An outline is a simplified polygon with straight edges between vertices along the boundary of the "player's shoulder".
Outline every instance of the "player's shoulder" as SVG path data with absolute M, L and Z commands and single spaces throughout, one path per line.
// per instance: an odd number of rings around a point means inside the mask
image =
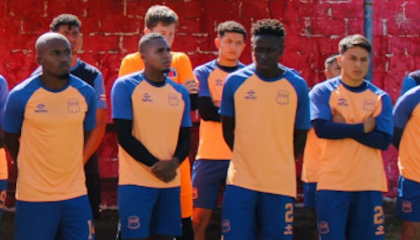
M 291 68 L 285 67 L 286 72 L 284 73 L 284 77 L 296 88 L 307 90 L 308 88 L 308 86 L 306 80 L 295 70 Z
M 0 74 L 0 86 L 7 86 L 8 85 L 6 80 L 3 75 Z
M 381 96 L 379 97 L 388 96 L 389 98 L 389 94 L 385 91 L 375 85 L 369 81 L 365 80 L 364 80 L 366 84 L 368 89 L 371 91 L 376 95 Z
M 39 82 L 39 77 L 37 76 L 33 76 L 24 80 L 20 83 L 18 84 L 10 91 L 9 96 L 10 99 L 15 99 L 15 100 L 28 98 L 29 97 L 36 91 L 40 88 L 41 88 L 41 86 Z
M 210 61 L 198 66 L 194 69 L 194 72 L 199 73 L 208 73 L 212 71 L 217 67 L 216 60 L 211 60 L 213 61 Z
M 186 60 L 190 61 L 190 60 L 187 54 L 183 52 L 171 52 L 172 60 L 175 61 L 186 61 Z
M 165 82 L 177 91 L 184 95 L 188 96 L 189 95 L 188 91 L 185 86 L 184 86 L 181 84 L 175 82 L 169 78 L 167 78 Z
M 123 58 L 123 62 L 126 61 L 134 61 L 142 59 L 140 57 L 140 53 L 138 52 L 134 52 L 136 53 L 132 53 L 127 55 Z
M 118 78 L 117 79 L 114 83 L 113 86 L 119 86 L 123 85 L 128 86 L 135 86 L 137 85 L 144 80 L 144 78 L 141 73 L 141 71 L 137 71 L 126 75 L 124 75 Z
M 94 94 L 94 90 L 91 85 L 90 85 L 83 80 L 78 77 L 74 75 L 70 74 L 70 85 L 74 88 L 80 91 L 83 95 L 88 94 Z
M 319 94 L 329 94 L 336 89 L 337 89 L 341 82 L 339 77 L 334 77 L 336 78 L 329 79 L 325 81 L 315 84 L 311 91 L 312 94 L 316 93 Z
M 410 89 L 405 93 L 398 99 L 397 104 L 401 102 L 408 102 L 416 104 L 420 103 L 420 86 L 417 86 Z
M 254 64 L 250 64 L 252 65 L 249 65 L 237 70 L 237 71 L 230 73 L 227 78 L 227 81 L 235 82 L 239 82 L 247 80 L 249 78 L 256 73 L 255 65 Z
M 92 65 L 80 59 L 79 60 L 79 68 L 80 66 L 83 70 L 93 74 L 101 74 L 101 71 L 100 73 L 99 69 Z
M 420 70 L 415 70 L 417 71 L 410 72 L 407 76 L 412 78 L 418 82 L 420 82 Z

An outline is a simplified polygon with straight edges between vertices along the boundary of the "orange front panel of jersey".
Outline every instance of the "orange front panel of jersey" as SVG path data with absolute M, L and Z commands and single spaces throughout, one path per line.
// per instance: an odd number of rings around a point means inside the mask
M 326 140 L 321 160 L 321 169 L 318 184 L 318 190 L 358 191 L 387 191 L 387 183 L 382 160 L 381 151 L 364 145 L 353 139 L 347 138 L 340 140 Z M 369 116 L 377 117 L 382 112 L 382 104 L 381 97 L 369 90 L 359 93 L 349 91 L 341 84 L 336 90 L 331 93 L 330 104 L 332 113 L 340 113 L 344 118 L 346 123 L 351 124 L 356 124 L 361 123 Z
M 8 179 L 8 168 L 6 155 L 5 148 L 0 148 L 0 180 L 4 180 Z
M 132 96 L 133 110 L 133 134 L 148 150 L 155 157 L 160 160 L 171 160 L 175 152 L 178 141 L 181 122 L 185 106 L 181 93 L 168 84 L 162 87 L 156 87 L 152 86 L 146 81 L 142 81 L 135 89 Z M 135 185 L 158 188 L 166 188 L 180 186 L 179 171 L 176 178 L 172 181 L 168 183 L 164 183 L 153 175 L 149 167 L 140 163 L 135 160 L 120 147 L 120 176 L 119 185 Z
M 84 195 L 86 194 L 85 179 L 83 167 L 83 142 L 84 136 L 83 123 L 88 107 L 84 97 L 77 89 L 70 86 L 65 90 L 58 93 L 49 92 L 41 88 L 36 91 L 31 97 L 27 103 L 25 110 L 19 153 L 17 162 L 19 171 L 17 182 L 17 188 L 16 199 L 23 201 L 57 201 L 69 199 Z
M 314 129 L 312 128 L 308 133 L 304 152 L 304 156 L 302 172 L 302 181 L 309 183 L 313 183 L 318 181 L 319 176 L 320 164 L 320 160 L 322 152 L 324 141 L 323 139 L 318 138 L 316 134 Z
M 251 190 L 296 197 L 296 177 L 293 147 L 293 138 L 295 119 L 297 108 L 297 94 L 293 86 L 285 79 L 272 82 L 266 82 L 261 80 L 254 74 L 241 85 L 235 93 L 234 97 L 235 103 L 235 117 L 236 121 L 234 151 L 228 173 L 228 184 L 246 188 Z
M 223 135 L 221 122 L 207 121 L 202 120 L 200 124 L 200 139 L 199 146 L 196 159 L 219 160 L 230 160 L 232 153 L 230 149 L 224 140 Z M 211 97 L 216 106 L 220 106 L 223 88 L 228 73 L 217 68 L 208 76 L 208 85 Z
M 399 160 L 398 162 L 400 173 L 403 177 L 409 179 L 413 181 L 420 182 L 420 150 L 419 146 L 420 126 L 420 105 L 417 105 L 413 111 L 411 117 L 407 123 L 403 133 L 399 147 Z

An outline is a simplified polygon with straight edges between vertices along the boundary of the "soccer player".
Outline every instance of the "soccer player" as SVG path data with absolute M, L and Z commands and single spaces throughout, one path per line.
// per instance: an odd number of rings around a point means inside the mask
M 88 199 L 83 168 L 83 144 L 89 140 L 90 131 L 94 129 L 95 123 L 96 104 L 94 90 L 87 84 L 78 78 L 70 75 L 71 63 L 71 47 L 69 41 L 59 33 L 46 33 L 38 38 L 36 43 L 37 61 L 42 67 L 42 74 L 27 79 L 18 85 L 11 91 L 6 105 L 4 126 L 6 145 L 12 158 L 17 164 L 18 172 L 16 198 L 15 235 L 16 240 L 94 239 L 94 234 L 91 211 Z
M 393 139 L 393 143 L 399 151 L 399 160 L 398 164 L 400 173 L 399 182 L 399 188 L 397 202 L 397 215 L 402 221 L 401 240 L 415 240 L 420 239 L 420 167 L 418 166 L 419 160 L 420 146 L 416 143 L 420 135 L 419 109 L 420 97 L 420 87 L 418 86 L 411 89 L 398 99 L 394 109 L 394 123 L 395 125 Z
M 7 82 L 4 77 L 0 74 L 0 222 L 2 217 L 5 205 L 7 190 L 8 168 L 6 154 L 5 150 L 4 133 L 2 129 L 3 124 L 4 120 L 4 107 L 5 107 L 9 91 Z
M 322 148 L 323 141 L 317 137 L 313 128 L 308 132 L 307 139 L 303 156 L 302 179 L 303 183 L 304 195 L 304 206 L 307 208 L 313 209 L 316 218 L 315 204 L 315 200 L 318 177 L 320 164 L 320 159 Z M 341 68 L 337 61 L 337 53 L 327 58 L 325 62 L 325 68 L 324 72 L 326 79 L 330 79 L 339 76 L 341 73 Z M 314 239 L 318 239 L 318 233 L 315 234 L 316 238 Z
M 100 176 L 98 158 L 96 151 L 99 146 L 104 135 L 107 121 L 107 108 L 103 77 L 100 71 L 91 65 L 81 60 L 78 56 L 78 54 L 82 46 L 82 35 L 80 31 L 82 24 L 77 16 L 69 14 L 62 14 L 55 18 L 50 25 L 50 31 L 64 35 L 70 43 L 72 56 L 71 63 L 71 74 L 76 76 L 90 85 L 94 88 L 96 97 L 96 104 L 97 108 L 96 113 L 96 126 L 92 131 L 89 139 L 85 145 L 84 158 L 85 168 L 86 184 L 90 203 L 93 215 L 95 219 L 100 218 L 101 206 Z M 38 67 L 31 76 L 39 75 L 42 72 L 42 68 Z
M 252 27 L 252 51 L 254 64 L 232 73 L 227 79 L 223 91 L 221 106 L 222 125 L 224 138 L 233 153 L 228 171 L 227 182 L 223 205 L 222 230 L 225 240 L 239 239 L 244 240 L 256 240 L 261 233 L 262 239 L 284 240 L 293 238 L 293 216 L 296 187 L 295 157 L 303 152 L 307 132 L 310 128 L 308 87 L 304 79 L 290 70 L 284 68 L 278 64 L 279 59 L 283 52 L 286 32 L 282 23 L 274 19 L 266 19 L 255 22 Z
M 178 16 L 173 10 L 165 6 L 156 5 L 149 8 L 145 17 L 145 27 L 144 32 L 145 34 L 153 32 L 159 33 L 164 36 L 171 47 L 175 38 L 176 29 L 178 22 Z M 190 60 L 186 54 L 182 52 L 171 52 L 172 61 L 170 70 L 167 74 L 168 77 L 175 82 L 185 86 L 189 92 L 191 100 L 191 110 L 197 110 L 197 102 L 198 84 L 193 72 L 192 66 Z M 192 186 L 191 179 L 191 169 L 189 159 L 180 166 L 181 182 L 181 202 L 183 233 L 183 238 L 178 238 L 178 240 L 192 240 L 194 236 L 191 218 L 193 211 Z M 127 55 L 123 60 L 120 67 L 119 76 L 133 73 L 144 69 L 144 62 L 139 51 L 138 52 Z
M 318 231 L 322 240 L 346 240 L 350 239 L 367 240 L 374 240 L 384 239 L 384 218 L 382 204 L 382 192 L 387 191 L 387 183 L 380 151 L 387 149 L 391 141 L 393 131 L 392 110 L 391 100 L 388 94 L 375 86 L 364 78 L 368 70 L 372 47 L 366 38 L 360 35 L 351 35 L 341 40 L 339 44 L 339 51 L 338 62 L 342 69 L 341 76 L 316 85 L 310 93 L 311 103 L 311 114 L 312 124 L 318 137 L 324 140 L 320 162 L 316 199 Z
M 212 209 L 217 208 L 217 199 L 220 188 L 226 181 L 227 170 L 231 156 L 231 151 L 225 142 L 223 137 L 220 114 L 218 113 L 220 105 L 224 83 L 229 74 L 245 66 L 238 60 L 245 46 L 246 32 L 245 28 L 239 23 L 232 21 L 228 21 L 219 24 L 218 29 L 218 34 L 215 40 L 215 44 L 219 52 L 218 58 L 200 66 L 195 69 L 194 73 L 200 83 L 198 97 L 198 107 L 201 118 L 200 129 L 200 138 L 197 156 L 193 166 L 193 172 L 192 177 L 194 197 L 193 223 L 194 227 L 195 240 L 205 240 L 205 235 L 206 229 L 211 217 Z
M 412 88 L 417 86 L 420 85 L 420 70 L 416 70 L 418 71 L 414 71 L 408 74 L 403 80 L 401 91 L 401 96 L 405 93 Z
M 188 156 L 190 145 L 190 129 L 191 125 L 189 96 L 186 88 L 167 78 L 165 74 L 170 71 L 171 57 L 171 50 L 169 44 L 160 33 L 151 33 L 142 37 L 139 44 L 140 53 L 145 65 L 145 70 L 119 78 L 114 84 L 111 95 L 113 114 L 112 114 L 116 127 L 119 144 L 119 187 L 118 191 L 119 203 L 119 209 L 122 232 L 122 239 L 170 239 L 181 234 L 180 177 L 177 170 L 182 161 Z

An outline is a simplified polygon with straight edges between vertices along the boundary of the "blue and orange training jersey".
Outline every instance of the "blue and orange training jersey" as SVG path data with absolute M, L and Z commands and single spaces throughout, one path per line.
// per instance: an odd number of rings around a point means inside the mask
M 198 160 L 204 159 L 207 160 L 230 160 L 232 154 L 223 137 L 222 127 L 220 122 L 212 121 L 207 121 L 201 120 L 200 127 L 200 131 L 199 135 L 200 137 L 198 150 L 196 158 Z M 194 73 L 200 83 L 198 97 L 210 97 L 215 105 L 220 107 L 220 103 L 222 98 L 222 93 L 226 78 L 230 73 L 217 66 L 217 60 L 213 60 L 194 69 Z M 237 68 L 244 68 L 243 64 L 239 63 Z
M 398 165 L 400 173 L 404 178 L 417 182 L 420 182 L 420 146 L 418 143 L 420 136 L 420 85 L 411 89 L 398 99 L 394 109 L 394 123 L 396 128 L 404 129 L 399 147 L 399 158 Z
M 308 87 L 304 79 L 287 69 L 283 75 L 275 79 L 265 79 L 257 74 L 253 64 L 229 75 L 224 88 L 221 107 L 221 115 L 235 118 L 234 145 L 232 160 L 228 172 L 227 184 L 233 185 L 256 191 L 296 197 L 296 176 L 293 139 L 294 129 L 309 130 L 310 125 Z
M 369 147 L 358 142 L 352 138 L 347 138 L 338 140 L 326 139 L 322 150 L 321 165 L 318 182 L 318 190 L 351 191 L 387 191 L 387 183 L 382 160 L 381 150 Z M 317 84 L 310 93 L 311 105 L 311 120 L 321 120 L 332 121 L 333 113 L 341 114 L 344 118 L 347 124 L 361 124 L 367 117 L 372 116 L 376 118 L 376 131 L 380 131 L 392 135 L 393 133 L 392 104 L 389 95 L 366 80 L 365 83 L 366 87 L 353 89 L 344 85 L 341 81 L 339 77 Z
M 7 82 L 4 77 L 0 74 L 0 126 L 3 126 L 4 118 L 4 110 L 6 103 L 9 91 Z M 1 149 L 0 147 L 0 180 L 4 180 L 8 179 L 8 170 L 6 154 L 5 149 L 3 146 Z
M 178 142 L 180 127 L 191 127 L 189 94 L 185 87 L 176 83 L 169 79 L 162 85 L 157 85 L 146 79 L 142 73 L 137 72 L 117 79 L 113 86 L 111 94 L 112 110 L 112 115 L 113 119 L 119 119 L 132 120 L 133 124 L 133 136 L 142 143 L 153 156 L 160 160 L 170 160 L 173 158 Z M 151 168 L 137 161 L 120 146 L 119 149 L 119 185 L 134 185 L 157 188 L 167 188 L 180 186 L 179 172 L 175 179 L 168 183 L 163 182 L 159 179 L 151 172 Z
M 10 93 L 6 107 L 4 126 L 4 131 L 9 133 L 20 134 L 20 145 L 17 162 L 18 171 L 16 199 L 23 201 L 41 202 L 46 201 L 58 201 L 70 199 L 86 194 L 85 179 L 83 164 L 84 131 L 91 131 L 95 126 L 96 103 L 93 88 L 71 74 L 69 82 L 62 90 L 52 90 L 45 87 L 41 82 L 38 76 L 32 77 L 17 85 Z
M 316 134 L 314 128 L 312 128 L 308 133 L 304 151 L 303 158 L 302 174 L 301 177 L 302 181 L 308 183 L 317 183 L 319 176 L 320 164 L 320 160 L 324 143 L 324 139 L 320 139 Z

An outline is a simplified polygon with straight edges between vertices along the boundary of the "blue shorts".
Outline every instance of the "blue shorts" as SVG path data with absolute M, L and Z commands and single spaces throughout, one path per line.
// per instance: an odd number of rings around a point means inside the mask
M 420 222 L 420 183 L 406 179 L 400 175 L 399 180 L 398 196 L 397 200 L 396 213 L 397 217 L 403 221 L 412 222 Z
M 293 236 L 294 198 L 288 196 L 259 192 L 235 186 L 229 185 L 226 187 L 223 204 L 222 229 L 223 236 L 225 240 L 253 240 L 258 239 L 259 233 L 261 234 L 261 239 L 268 240 L 292 240 Z
M 381 192 L 375 191 L 352 192 L 332 191 L 322 190 L 317 192 L 316 199 L 317 220 L 318 230 L 321 240 L 385 240 L 384 219 L 384 215 L 382 205 L 383 197 Z
M 94 229 L 92 215 L 89 202 L 87 195 L 67 200 L 52 202 L 35 202 L 17 201 L 16 206 L 15 233 L 15 240 L 72 240 L 76 239 L 81 240 L 90 240 L 94 239 Z
M 304 207 L 307 208 L 315 209 L 316 207 L 316 195 L 317 183 L 308 183 L 304 182 L 303 184 L 304 192 Z
M 3 213 L 6 202 L 7 190 L 7 180 L 0 180 L 0 223 Z
M 151 235 L 178 236 L 182 236 L 181 224 L 180 187 L 159 189 L 161 188 L 153 188 L 131 185 L 120 185 L 118 188 L 119 212 L 121 224 L 122 239 L 130 239 L 145 238 Z
M 220 188 L 225 184 L 227 175 L 227 171 L 231 160 L 196 160 L 193 165 L 192 176 L 193 194 L 194 208 L 213 209 L 217 208 L 217 200 Z

